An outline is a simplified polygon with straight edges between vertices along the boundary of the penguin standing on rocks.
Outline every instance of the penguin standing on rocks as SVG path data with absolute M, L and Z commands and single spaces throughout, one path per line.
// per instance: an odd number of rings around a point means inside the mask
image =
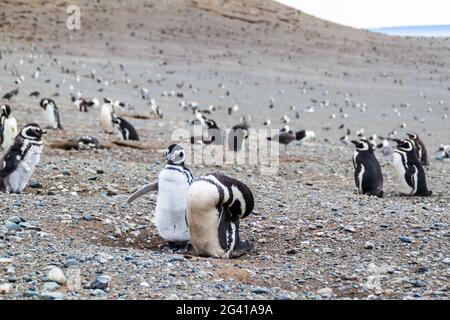
M 219 173 L 211 173 L 195 180 L 189 188 L 187 198 L 187 211 L 186 216 L 192 245 L 197 254 L 201 256 L 208 256 L 220 258 L 232 258 L 240 256 L 252 250 L 254 245 L 249 242 L 241 240 L 239 236 L 239 226 L 240 220 L 246 217 L 253 211 L 254 205 L 254 198 L 250 188 L 240 181 Z
M 189 239 L 189 231 L 186 224 L 186 208 L 188 188 L 192 184 L 193 178 L 191 171 L 185 165 L 185 150 L 179 145 L 173 144 L 168 147 L 165 153 L 165 159 L 168 163 L 160 173 L 157 181 L 144 186 L 131 195 L 127 202 L 130 203 L 145 194 L 151 191 L 157 191 L 157 202 L 155 210 L 155 223 L 160 236 L 169 242 L 169 246 L 173 248 L 185 244 Z
M 104 103 L 101 108 L 100 115 L 100 124 L 101 128 L 105 133 L 109 133 L 110 134 L 114 132 L 113 119 L 115 118 L 114 113 L 114 105 L 112 100 L 105 98 L 104 99 Z
M 380 165 L 375 156 L 373 148 L 370 142 L 364 139 L 350 141 L 357 147 L 353 156 L 353 163 L 355 170 L 355 182 L 358 189 L 358 193 L 372 196 L 383 197 L 383 178 Z
M 59 111 L 57 107 L 55 102 L 53 100 L 44 98 L 40 101 L 40 105 L 43 110 L 44 116 L 44 118 L 46 122 L 47 128 L 54 129 L 62 129 L 60 122 L 60 118 Z
M 11 115 L 11 107 L 8 105 L 4 105 L 1 107 L 0 126 L 0 142 L 2 150 L 7 150 L 14 144 L 14 140 L 18 132 L 16 119 Z
M 399 178 L 401 192 L 407 195 L 426 196 L 430 196 L 433 192 L 428 190 L 427 186 L 425 173 L 414 146 L 414 141 L 407 139 L 402 140 L 396 140 L 397 146 L 393 156 L 393 163 Z
M 42 137 L 46 132 L 39 127 L 39 125 L 33 123 L 26 125 L 16 137 L 14 143 L 2 159 L 2 166 L 0 169 L 0 189 L 9 193 L 21 193 L 26 186 L 29 179 L 40 160 L 40 156 L 43 148 L 43 144 Z
M 133 125 L 124 119 L 120 117 L 117 117 L 113 119 L 113 125 L 117 132 L 118 132 L 120 137 L 124 140 L 130 140 L 139 141 L 139 136 L 136 130 Z
M 425 146 L 423 142 L 416 133 L 407 133 L 408 138 L 413 141 L 418 157 L 420 161 L 423 166 L 428 166 L 429 164 L 426 147 Z

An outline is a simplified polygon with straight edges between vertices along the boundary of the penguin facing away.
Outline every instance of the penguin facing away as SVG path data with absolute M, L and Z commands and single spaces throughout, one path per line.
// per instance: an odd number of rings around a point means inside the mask
M 2 150 L 8 150 L 14 143 L 15 138 L 18 132 L 16 119 L 11 115 L 11 107 L 8 105 L 4 105 L 1 107 L 0 124 L 0 144 Z
M 239 226 L 240 220 L 246 217 L 253 211 L 254 205 L 254 198 L 250 188 L 240 181 L 219 173 L 211 173 L 196 179 L 189 188 L 187 198 L 187 211 L 186 216 L 192 245 L 197 254 L 201 256 L 208 256 L 220 258 L 231 258 L 238 257 L 252 250 L 254 245 L 247 241 L 241 241 L 239 234 Z
M 429 164 L 426 147 L 425 146 L 423 142 L 416 133 L 407 133 L 408 138 L 413 141 L 418 157 L 420 161 L 423 166 L 428 166 Z
M 136 130 L 131 123 L 120 117 L 117 117 L 113 119 L 113 125 L 116 130 L 119 134 L 120 137 L 124 140 L 130 140 L 139 141 L 139 136 Z
M 130 203 L 147 193 L 151 191 L 157 191 L 157 202 L 155 210 L 155 224 L 161 237 L 169 242 L 169 246 L 174 247 L 185 244 L 189 239 L 189 231 L 186 222 L 186 208 L 188 188 L 192 184 L 193 178 L 191 171 L 185 165 L 185 154 L 184 149 L 179 145 L 173 144 L 168 147 L 165 153 L 165 159 L 167 163 L 163 170 L 159 173 L 158 180 L 150 184 L 145 185 L 130 196 L 127 202 Z
M 397 173 L 400 184 L 400 191 L 406 195 L 429 196 L 433 193 L 427 189 L 426 178 L 424 170 L 415 150 L 413 141 L 408 139 L 397 140 L 397 147 L 393 154 L 393 163 Z
M 2 166 L 0 169 L 0 189 L 9 193 L 21 193 L 26 186 L 28 181 L 34 170 L 35 166 L 39 163 L 43 145 L 42 137 L 46 132 L 40 128 L 38 124 L 27 124 L 16 137 L 14 143 L 4 156 L 2 160 Z
M 379 163 L 375 156 L 372 145 L 368 140 L 362 139 L 350 141 L 356 146 L 353 157 L 353 163 L 355 170 L 354 179 L 355 177 L 355 183 L 359 194 L 366 194 L 372 196 L 383 197 L 383 178 L 381 168 Z
M 60 118 L 59 111 L 57 107 L 55 102 L 53 100 L 44 98 L 40 102 L 40 107 L 43 109 L 44 117 L 46 124 L 47 128 L 54 129 L 62 129 L 60 122 Z

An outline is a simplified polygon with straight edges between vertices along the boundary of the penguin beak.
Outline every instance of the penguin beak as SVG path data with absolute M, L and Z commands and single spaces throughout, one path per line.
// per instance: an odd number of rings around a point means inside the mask
M 358 141 L 357 140 L 351 140 L 351 143 L 355 145 L 356 147 L 358 143 Z
M 398 146 L 400 144 L 402 140 L 400 139 L 392 138 L 391 140 L 397 143 Z
M 43 129 L 41 130 L 41 134 L 44 134 L 42 135 L 47 134 L 47 131 Z

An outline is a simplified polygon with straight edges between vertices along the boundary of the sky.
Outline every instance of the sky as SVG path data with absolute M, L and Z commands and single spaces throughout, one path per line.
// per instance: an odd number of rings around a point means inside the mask
M 439 25 L 443 24 L 450 25 L 450 0 L 276 0 L 279 2 L 286 4 L 302 11 L 320 18 L 341 24 L 354 27 L 367 29 L 385 27 L 428 25 Z

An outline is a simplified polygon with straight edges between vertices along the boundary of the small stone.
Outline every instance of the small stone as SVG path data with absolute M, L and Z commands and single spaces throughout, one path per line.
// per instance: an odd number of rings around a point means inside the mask
M 372 242 L 368 241 L 364 244 L 364 249 L 370 250 L 374 248 L 374 244 Z
M 400 238 L 399 236 L 399 240 L 402 242 L 407 243 L 412 243 L 412 239 L 410 237 L 402 236 Z
M 356 230 L 354 227 L 350 226 L 345 226 L 344 228 L 344 232 L 345 231 L 353 233 L 357 231 Z
M 59 284 L 64 285 L 66 282 L 66 278 L 63 272 L 60 268 L 52 268 L 49 272 L 47 276 L 50 281 L 53 281 Z
M 5 226 L 9 231 L 17 231 L 21 229 L 21 227 L 17 224 L 13 222 L 9 221 L 6 221 Z
M 134 260 L 134 257 L 129 255 L 128 255 L 126 256 L 125 257 L 125 261 L 130 261 Z
M 427 285 L 428 284 L 424 281 L 419 279 L 415 281 L 412 284 L 416 287 L 426 287 Z
M 48 282 L 44 283 L 43 288 L 43 290 L 47 292 L 51 292 L 56 290 L 60 288 L 60 285 L 58 283 L 51 281 L 53 282 Z
M 90 177 L 86 180 L 91 181 L 96 181 L 97 180 L 97 176 L 92 176 L 94 177 Z
M 10 217 L 6 220 L 16 224 L 20 224 L 22 221 L 23 223 L 22 219 L 16 216 L 11 216 L 13 217 Z
M 1 258 L 0 256 L 0 264 L 8 264 L 13 262 L 14 261 L 10 258 Z
M 276 295 L 275 300 L 291 300 L 291 299 L 288 295 L 284 294 L 282 294 L 277 296 Z
M 290 249 L 292 250 L 288 250 L 286 253 L 289 255 L 293 255 L 297 253 L 298 252 L 294 249 Z
M 10 283 L 3 283 L 5 284 L 0 284 L 0 294 L 7 294 L 11 292 L 13 288 L 12 284 Z
M 64 170 L 60 173 L 65 176 L 70 176 L 71 175 L 70 171 L 66 170 Z
M 91 294 L 93 296 L 99 297 L 100 296 L 105 296 L 106 294 L 106 292 L 100 289 L 96 289 L 92 291 Z
M 91 214 L 84 214 L 83 217 L 84 220 L 89 221 L 93 219 L 91 218 L 93 218 Z
M 109 277 L 102 276 L 98 276 L 91 284 L 91 288 L 94 289 L 106 290 L 109 284 L 110 279 L 109 278 Z
M 255 294 L 269 294 L 269 290 L 266 288 L 260 287 L 256 287 L 252 289 L 251 292 Z
M 60 292 L 43 292 L 45 293 L 41 293 L 40 296 L 41 298 L 49 300 L 64 300 L 64 294 Z
M 67 259 L 64 264 L 65 269 L 66 268 L 70 268 L 69 267 L 78 265 L 78 261 L 75 259 Z
M 29 187 L 34 189 L 38 189 L 43 187 L 41 183 L 37 181 L 33 181 L 29 183 Z
M 332 296 L 333 292 L 331 288 L 324 288 L 317 290 L 317 294 L 325 297 L 326 296 L 330 296 L 328 297 Z
M 148 282 L 143 282 L 139 284 L 141 285 L 139 286 L 145 287 L 149 287 L 150 286 Z

